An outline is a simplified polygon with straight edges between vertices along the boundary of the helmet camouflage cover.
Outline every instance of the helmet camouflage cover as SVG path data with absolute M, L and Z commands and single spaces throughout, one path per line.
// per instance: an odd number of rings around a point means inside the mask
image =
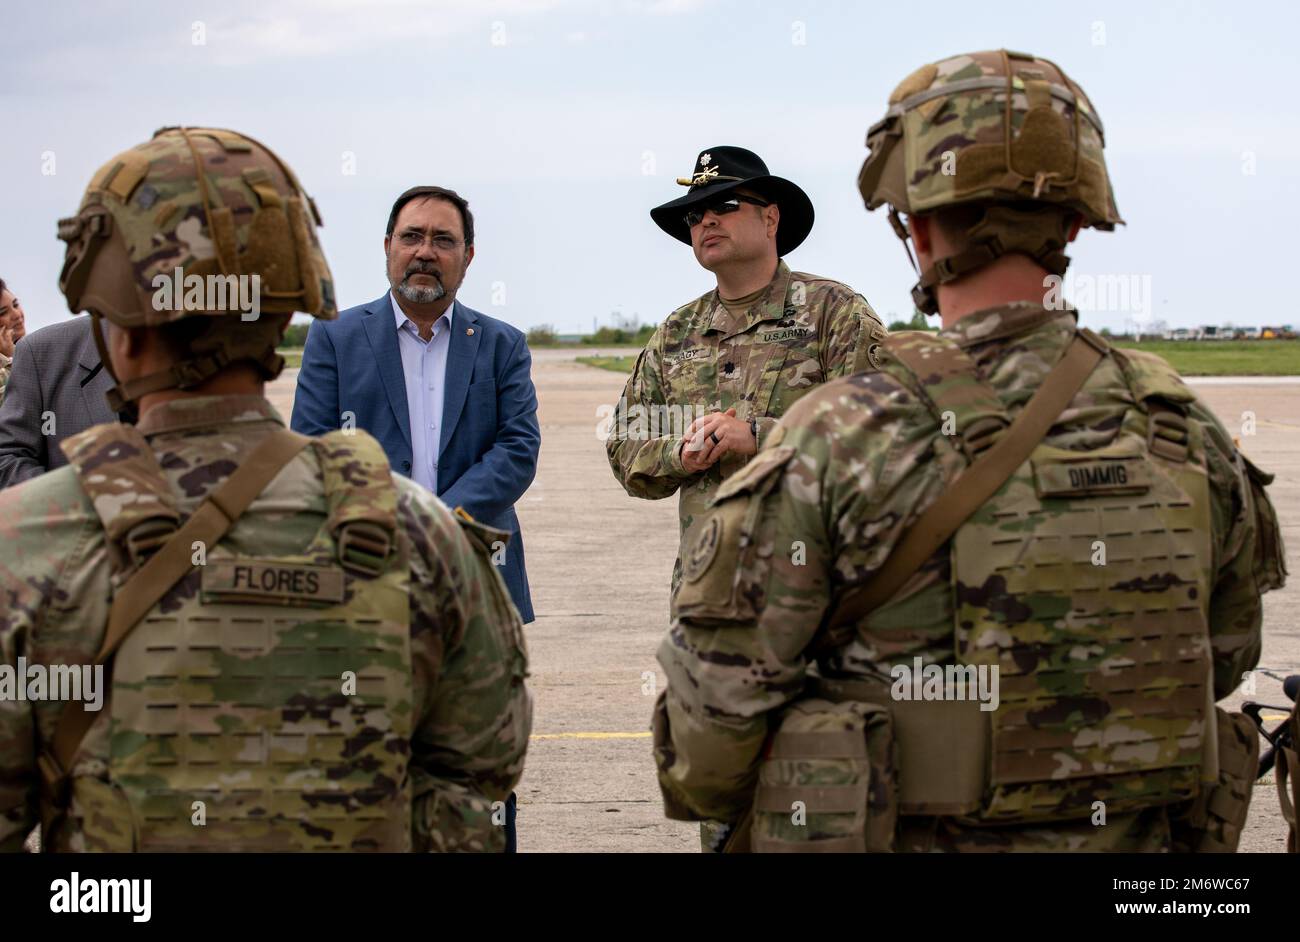
M 337 316 L 332 278 L 314 227 L 322 224 L 314 203 L 303 190 L 292 170 L 264 145 L 236 131 L 208 128 L 171 127 L 158 130 L 150 140 L 113 157 L 91 178 L 77 215 L 59 222 L 59 237 L 68 244 L 59 284 L 73 313 L 85 311 L 123 327 L 154 326 L 197 316 L 210 319 L 190 347 L 194 357 L 170 371 L 119 388 L 121 402 L 161 388 L 196 386 L 234 360 L 252 359 L 269 379 L 278 374 L 284 362 L 273 352 L 290 314 L 298 311 L 329 320 Z
M 227 315 L 238 311 L 177 304 L 160 309 L 154 302 L 160 275 L 170 279 L 177 268 L 185 275 L 258 275 L 261 283 L 260 309 L 269 313 L 302 312 L 325 318 L 336 317 L 331 276 L 314 229 L 320 215 L 289 167 L 263 145 L 235 131 L 180 127 L 160 129 L 151 140 L 113 157 L 91 179 L 77 216 L 59 222 L 59 237 L 69 243 L 59 283 L 73 313 L 90 310 L 123 326 L 153 325 L 200 314 Z
M 904 79 L 890 96 L 887 115 L 868 131 L 869 155 L 859 176 L 859 188 L 870 211 L 887 202 L 901 212 L 922 213 L 948 205 L 987 200 L 1050 202 L 1071 208 L 1082 214 L 1087 225 L 1108 230 L 1120 222 L 1103 157 L 1103 126 L 1085 93 L 1052 62 L 1025 54 L 1001 50 L 960 55 L 923 66 Z
M 1024 251 L 1064 273 L 1063 239 L 1043 234 L 1044 216 L 1057 221 L 1063 214 L 1038 212 L 1050 208 L 1080 215 L 1084 225 L 1108 231 L 1121 222 L 1103 157 L 1104 127 L 1086 95 L 1055 63 L 1028 54 L 1000 50 L 963 54 L 925 65 L 908 76 L 891 94 L 887 114 L 867 131 L 869 154 L 859 174 L 859 189 L 869 211 L 888 203 L 894 229 L 906 238 L 898 213 L 919 214 L 962 204 L 1005 204 L 1005 208 L 990 218 L 981 235 L 1001 235 L 1003 244 L 966 261 L 965 272 L 1008 251 Z M 930 285 L 961 276 L 940 263 Z M 1045 224 L 1050 231 L 1060 228 L 1056 221 Z

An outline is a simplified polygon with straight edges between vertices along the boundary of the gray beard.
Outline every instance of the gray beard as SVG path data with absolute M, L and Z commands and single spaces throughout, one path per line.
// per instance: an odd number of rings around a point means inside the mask
M 408 283 L 407 276 L 393 289 L 402 297 L 412 303 L 421 304 L 426 304 L 434 302 L 446 296 L 446 289 L 440 282 L 434 286 L 415 286 Z
M 386 265 L 385 273 L 390 282 L 390 287 L 405 300 L 415 304 L 428 304 L 439 300 L 446 296 L 447 292 L 439 276 L 434 276 L 437 280 L 437 285 L 432 287 L 413 286 L 407 282 L 411 275 L 418 272 L 406 272 L 398 284 L 393 284 Z

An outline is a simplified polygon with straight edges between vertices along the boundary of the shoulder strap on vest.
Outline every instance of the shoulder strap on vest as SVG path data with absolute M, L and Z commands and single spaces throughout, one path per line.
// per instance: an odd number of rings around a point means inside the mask
M 1174 369 L 1162 358 L 1150 352 L 1130 350 L 1115 350 L 1115 358 L 1132 395 L 1148 418 L 1147 445 L 1152 453 L 1171 461 L 1184 462 L 1188 460 L 1190 436 L 1188 425 L 1188 404 L 1194 401 L 1194 395 Z
M 1107 342 L 1087 329 L 1081 329 L 1051 372 L 1008 429 L 982 457 L 964 471 L 906 531 L 883 566 L 867 582 L 848 590 L 825 618 L 818 645 L 825 650 L 839 646 L 847 640 L 859 620 L 889 599 L 1015 472 L 1039 444 L 1109 349 Z
M 65 440 L 61 446 L 104 528 L 114 573 L 125 573 L 136 569 L 177 530 L 180 517 L 172 490 L 147 440 L 134 426 L 114 422 L 94 426 Z
M 320 462 L 328 516 L 326 527 L 335 540 L 340 564 L 362 575 L 372 577 L 382 573 L 393 548 L 397 522 L 397 494 L 387 457 L 378 442 L 367 433 L 355 430 L 334 430 L 313 442 Z
M 461 506 L 456 506 L 453 511 L 453 515 L 474 546 L 478 548 L 483 554 L 490 556 L 494 553 L 498 544 L 502 546 L 507 545 L 511 538 L 511 534 L 507 531 L 484 524 L 478 521 Z
M 967 460 L 972 461 L 995 443 L 1005 428 L 1010 425 L 1010 418 L 995 391 L 978 376 L 974 363 L 966 352 L 953 341 L 925 331 L 906 331 L 889 335 L 882 343 L 897 376 L 898 367 L 912 379 L 908 386 L 919 391 L 937 421 L 943 426 L 951 420 Z
M 312 439 L 278 427 L 253 449 L 241 466 L 198 506 L 182 527 L 115 593 L 110 609 L 107 629 L 95 665 L 107 663 L 128 634 L 167 592 L 193 568 L 191 546 L 195 540 L 214 547 L 262 491 Z M 48 839 L 51 828 L 61 818 L 67 806 L 69 777 L 74 756 L 98 714 L 86 711 L 81 702 L 69 702 L 61 713 L 52 741 L 37 760 L 42 780 L 41 801 L 44 837 Z

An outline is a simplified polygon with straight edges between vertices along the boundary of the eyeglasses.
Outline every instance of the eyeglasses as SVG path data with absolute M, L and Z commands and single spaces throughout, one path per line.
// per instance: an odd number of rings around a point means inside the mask
M 458 240 L 446 235 L 435 235 L 428 239 L 435 251 L 444 254 L 449 253 L 459 246 L 464 244 L 462 240 Z M 409 230 L 398 234 L 398 241 L 404 248 L 416 248 L 422 245 L 426 240 L 424 234 L 417 231 Z
M 685 212 L 683 219 L 689 227 L 693 227 L 701 222 L 706 212 L 712 212 L 716 215 L 726 215 L 738 211 L 743 202 L 762 207 L 769 206 L 770 202 L 746 195 L 733 193 L 721 199 L 701 205 L 696 206 Z

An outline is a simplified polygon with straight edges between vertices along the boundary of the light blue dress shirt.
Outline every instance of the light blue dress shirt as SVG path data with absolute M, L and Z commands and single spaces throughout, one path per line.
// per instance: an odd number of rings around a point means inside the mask
M 454 302 L 433 325 L 431 337 L 427 342 L 420 337 L 418 326 L 408 318 L 390 291 L 403 367 L 412 443 L 412 479 L 437 495 L 438 481 L 438 460 L 443 412 L 446 368 Z

